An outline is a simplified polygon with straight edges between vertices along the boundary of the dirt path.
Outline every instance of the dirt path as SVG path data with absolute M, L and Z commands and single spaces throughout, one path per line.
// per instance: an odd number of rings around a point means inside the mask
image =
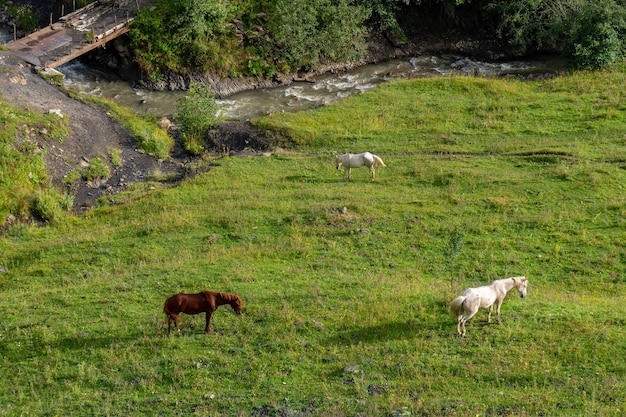
M 73 99 L 40 77 L 31 66 L 9 51 L 0 51 L 0 94 L 3 99 L 15 107 L 43 113 L 56 110 L 69 119 L 70 135 L 61 142 L 53 139 L 42 141 L 39 145 L 45 152 L 45 163 L 53 184 L 60 188 L 66 188 L 62 181 L 65 176 L 81 164 L 99 155 L 107 155 L 110 148 L 121 149 L 122 167 L 111 166 L 111 176 L 106 180 L 94 184 L 80 179 L 69 191 L 74 197 L 74 211 L 80 212 L 93 206 L 100 197 L 119 193 L 135 183 L 146 181 L 150 175 L 157 173 L 170 181 L 177 181 L 184 178 L 187 172 L 186 166 L 194 159 L 177 144 L 172 156 L 166 160 L 161 160 L 137 151 L 134 137 L 124 128 L 109 118 L 104 110 Z M 248 122 L 225 122 L 213 129 L 209 136 L 217 153 L 226 151 L 233 155 L 254 155 L 267 150 L 267 139 Z
M 104 111 L 70 98 L 57 88 L 51 85 L 34 72 L 31 66 L 7 51 L 0 51 L 0 93 L 3 99 L 15 107 L 43 113 L 58 109 L 63 116 L 69 118 L 70 135 L 61 142 L 51 139 L 39 145 L 46 150 L 45 160 L 48 172 L 54 184 L 62 188 L 62 178 L 78 166 L 82 161 L 87 161 L 99 154 L 106 155 L 109 148 L 121 149 L 123 163 L 122 167 L 111 167 L 112 175 L 106 182 L 96 184 L 80 181 L 69 191 L 75 196 L 74 207 L 78 212 L 93 205 L 96 200 L 104 195 L 114 194 L 124 190 L 131 184 L 146 180 L 148 175 L 158 172 L 179 178 L 183 176 L 185 161 L 184 156 L 163 161 L 136 151 L 134 138 L 129 132 L 109 118 Z

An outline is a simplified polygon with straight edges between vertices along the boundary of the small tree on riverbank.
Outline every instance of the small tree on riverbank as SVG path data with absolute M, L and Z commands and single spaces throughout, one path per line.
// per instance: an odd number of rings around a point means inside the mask
M 565 55 L 575 67 L 587 69 L 598 69 L 608 67 L 622 61 L 626 48 L 624 37 L 626 33 L 626 10 L 624 5 L 620 5 L 612 0 L 600 0 L 596 2 L 590 2 L 580 11 L 574 14 L 569 25 L 571 29 L 564 51 Z
M 510 0 L 487 2 L 486 10 L 494 10 L 498 16 L 499 24 L 498 36 L 527 52 L 544 49 L 549 50 L 562 51 L 572 67 L 590 69 L 600 69 L 619 63 L 623 59 L 626 45 L 623 39 L 626 34 L 626 8 L 623 0 L 556 0 L 551 2 L 531 0 Z
M 191 81 L 187 94 L 178 101 L 179 106 L 177 116 L 177 120 L 180 125 L 181 138 L 184 148 L 188 151 L 194 154 L 198 154 L 204 151 L 204 138 L 208 130 L 219 122 L 219 106 L 216 102 L 213 94 L 210 89 L 199 83 Z

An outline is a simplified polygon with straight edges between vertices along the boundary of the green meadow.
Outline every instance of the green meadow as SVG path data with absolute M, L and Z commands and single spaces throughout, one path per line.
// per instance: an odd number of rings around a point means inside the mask
M 65 216 L 45 227 L 17 225 L 0 236 L 0 414 L 8 416 L 557 416 L 623 416 L 626 409 L 626 71 L 596 73 L 578 73 L 535 82 L 458 77 L 395 81 L 332 106 L 295 114 L 283 113 L 253 122 L 283 143 L 287 137 L 295 145 L 270 157 L 207 158 L 212 169 L 174 186 L 146 182 L 79 217 Z M 521 274 L 530 280 L 528 296 L 521 300 L 514 289 L 503 302 L 501 324 L 486 324 L 487 310 L 483 310 L 467 324 L 467 338 L 456 336 L 456 319 L 449 315 L 448 303 L 466 288 Z M 244 315 L 238 316 L 226 305 L 213 314 L 211 335 L 203 335 L 204 315 L 184 316 L 181 333 L 168 335 L 162 305 L 169 295 L 206 290 L 238 293 L 244 301 Z M 353 181 L 342 181 L 332 155 L 345 152 L 374 152 L 386 162 L 373 183 L 366 168 L 353 169 Z

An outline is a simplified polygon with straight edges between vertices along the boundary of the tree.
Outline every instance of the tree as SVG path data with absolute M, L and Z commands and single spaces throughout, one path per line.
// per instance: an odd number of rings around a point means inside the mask
M 487 7 L 496 11 L 499 17 L 499 36 L 514 45 L 520 47 L 526 52 L 547 48 L 562 51 L 573 67 L 595 69 L 602 68 L 623 60 L 625 47 L 624 38 L 626 34 L 626 7 L 623 0 L 500 0 L 490 2 Z
M 209 129 L 219 122 L 219 107 L 210 89 L 199 83 L 191 81 L 187 94 L 179 100 L 179 107 L 177 115 L 177 120 L 180 124 L 180 129 L 182 142 L 185 149 L 194 154 L 198 154 L 204 151 L 203 139 Z
M 339 62 L 360 59 L 366 51 L 366 30 L 364 23 L 368 16 L 368 10 L 364 7 L 352 5 L 349 0 L 277 0 L 271 18 L 270 24 L 278 58 L 284 60 L 288 70 L 310 69 L 326 61 L 334 61 Z
M 164 72 L 169 69 L 176 72 L 203 71 L 217 69 L 227 69 L 229 64 L 228 55 L 223 52 L 234 39 L 233 28 L 230 22 L 235 16 L 235 9 L 232 2 L 227 0 L 157 0 L 155 9 L 142 9 L 133 23 L 130 33 L 131 40 L 136 59 L 142 68 L 150 72 Z
M 585 5 L 583 9 L 573 14 L 572 19 L 571 30 L 564 51 L 571 64 L 577 68 L 596 69 L 607 67 L 619 62 L 623 59 L 625 50 L 624 36 L 626 36 L 626 11 L 624 5 L 620 6 L 614 0 L 596 0 Z
M 521 48 L 526 51 L 531 51 L 536 49 L 545 48 L 559 49 L 566 36 L 566 28 L 572 11 L 579 9 L 586 0 L 500 0 L 488 2 L 487 8 L 495 11 L 498 15 L 499 25 L 498 36 L 507 40 L 513 45 Z

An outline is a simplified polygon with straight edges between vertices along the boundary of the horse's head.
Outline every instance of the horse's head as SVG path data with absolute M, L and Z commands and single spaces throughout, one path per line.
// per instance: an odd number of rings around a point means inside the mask
M 527 293 L 527 289 L 528 281 L 526 277 L 524 276 L 520 276 L 522 277 L 516 277 L 515 276 L 514 281 L 519 292 L 521 298 L 525 297 Z
M 340 157 L 338 156 L 336 156 L 335 159 L 336 168 L 337 170 L 341 167 L 342 163 L 342 161 Z
M 230 304 L 233 310 L 238 314 L 242 314 L 242 310 L 243 302 L 237 295 L 232 301 Z

